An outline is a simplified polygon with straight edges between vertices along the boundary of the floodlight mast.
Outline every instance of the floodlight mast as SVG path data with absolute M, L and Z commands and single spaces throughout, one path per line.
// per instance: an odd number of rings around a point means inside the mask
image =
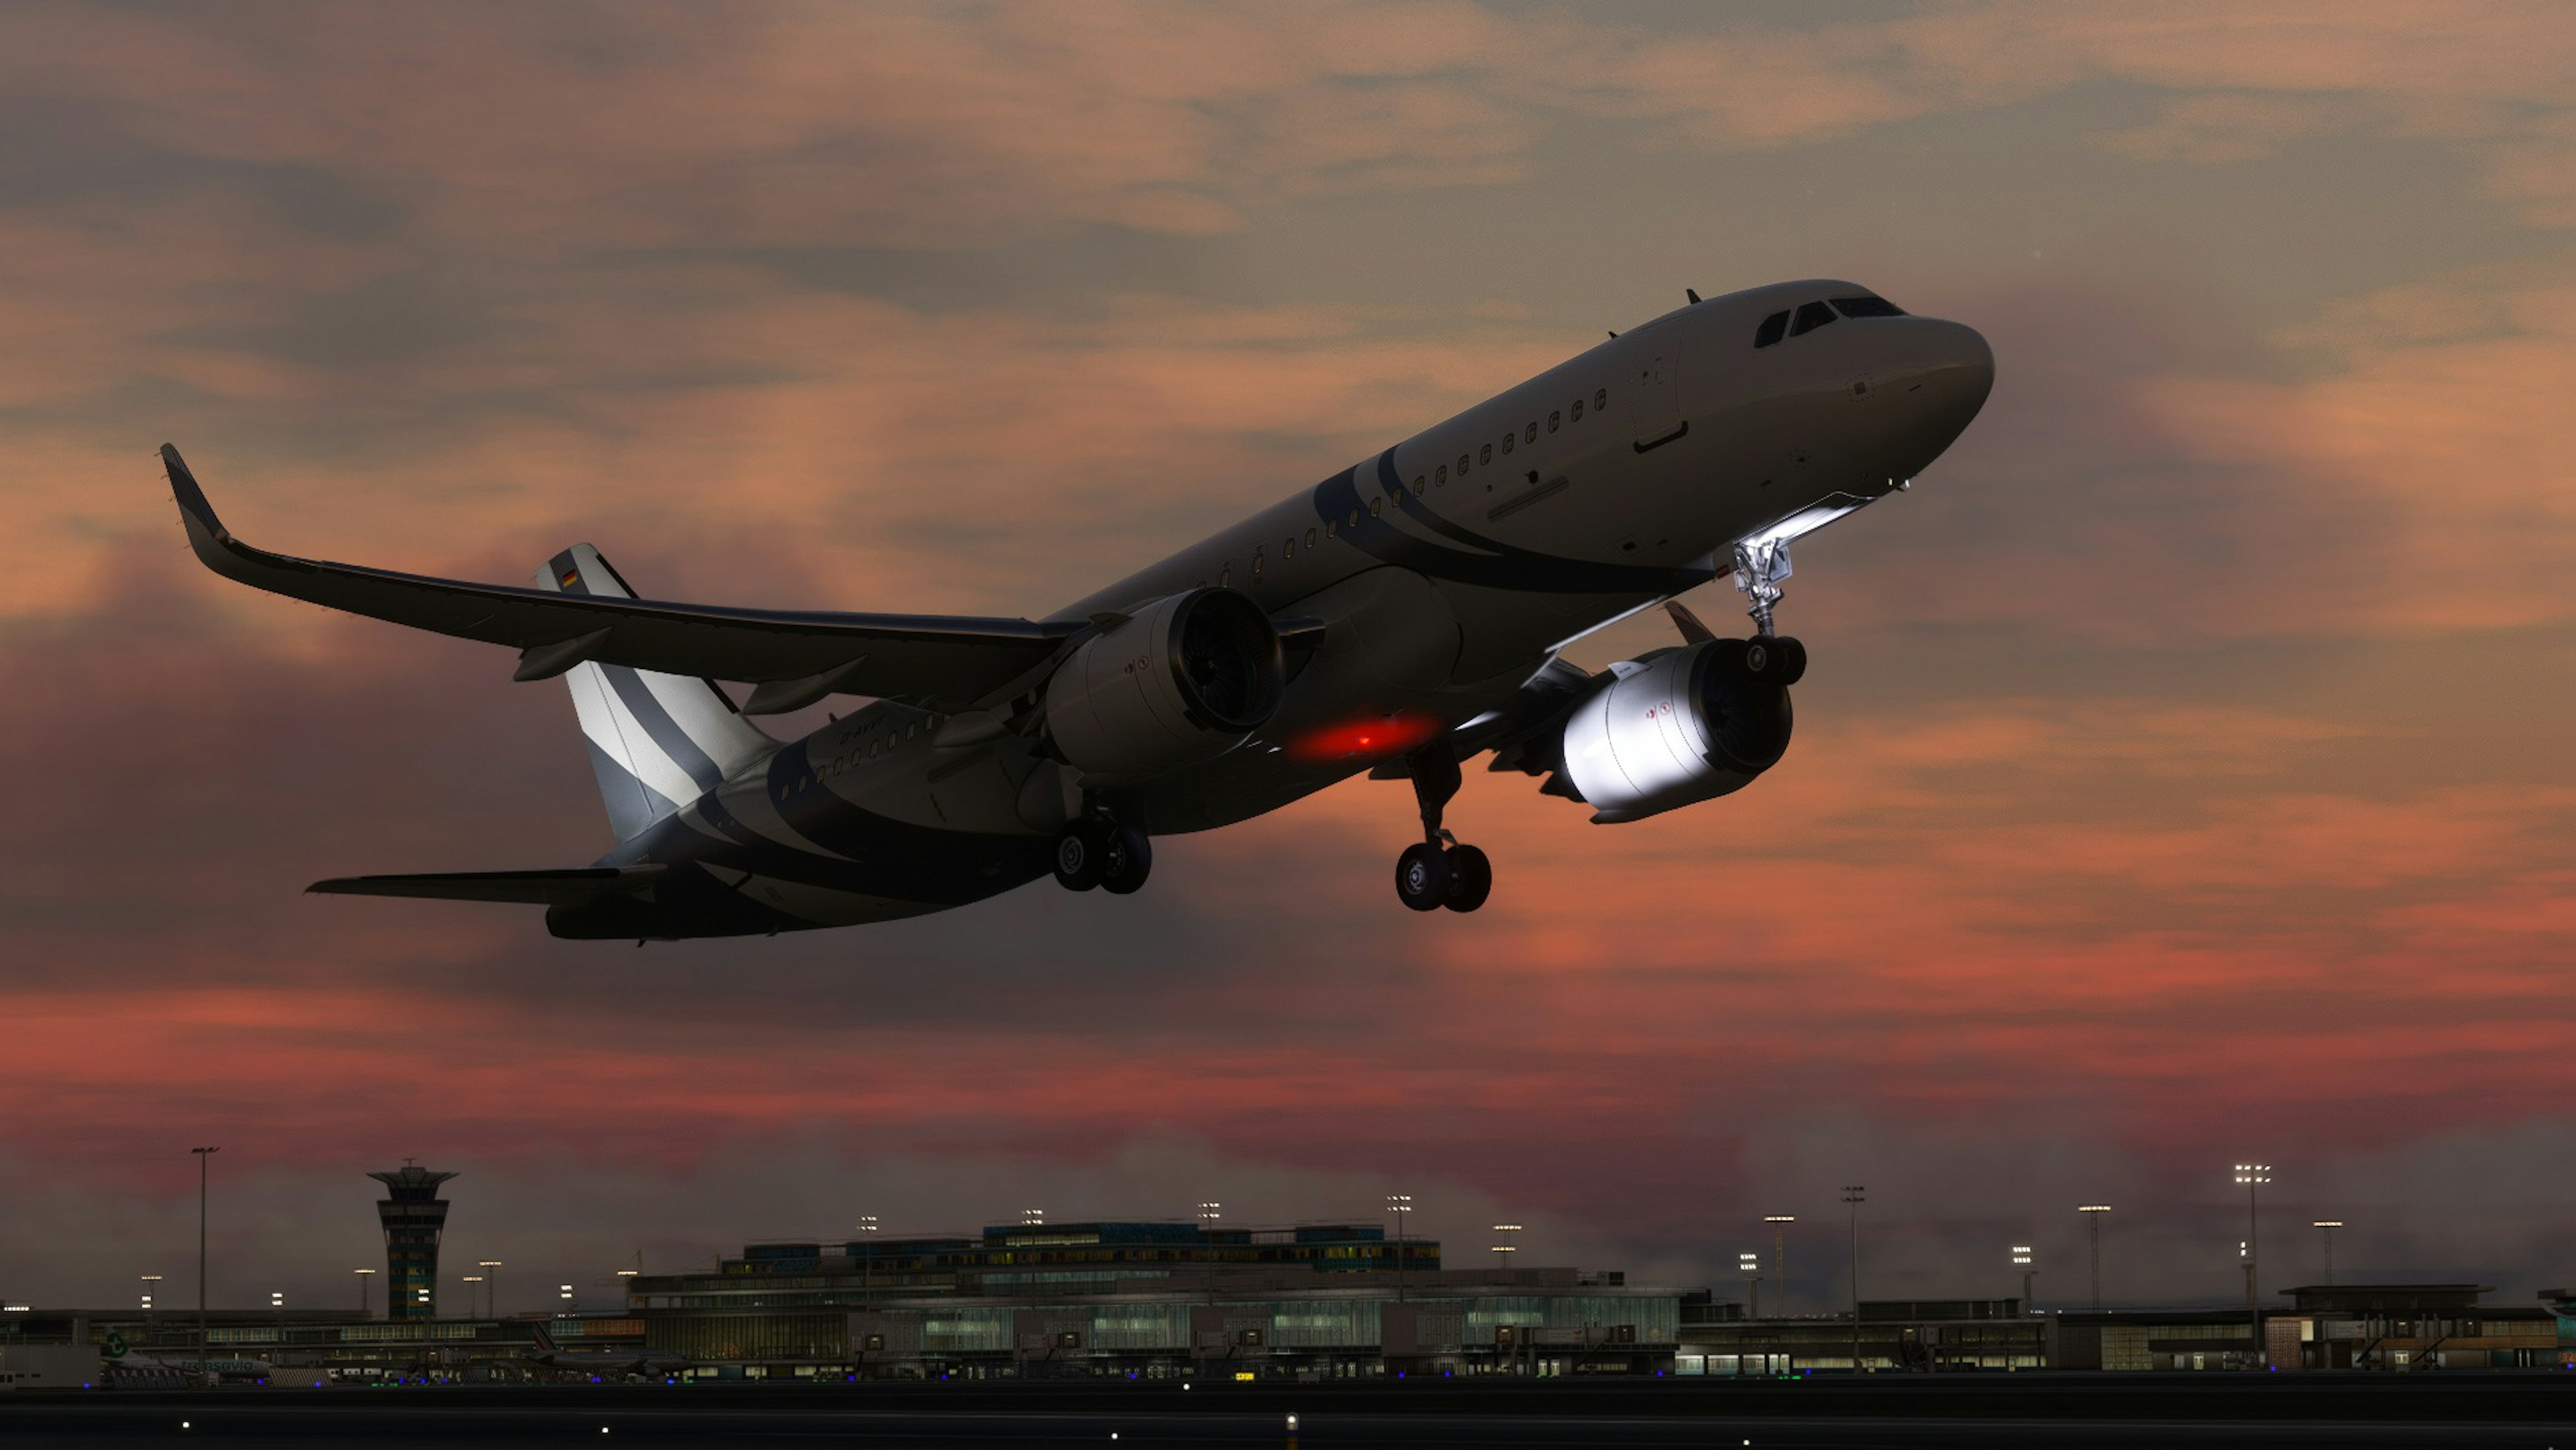
M 1853 1371 L 1858 1374 L 1861 1370 L 1860 1300 L 1858 1292 L 1858 1242 L 1857 1219 L 1858 1207 L 1865 1202 L 1865 1185 L 1845 1185 L 1840 1200 L 1850 1206 Z
M 2341 1220 L 2319 1220 L 2312 1222 L 2312 1226 L 2322 1231 L 2324 1244 L 2324 1283 L 2329 1286 L 2334 1284 L 2334 1266 L 2332 1253 L 2333 1231 L 2346 1225 Z
M 2239 1163 L 2235 1167 L 2235 1183 L 2248 1187 L 2249 1205 L 2249 1231 L 2245 1246 L 2245 1274 L 2253 1357 L 2257 1364 L 2268 1364 L 2268 1351 L 2265 1344 L 2257 1285 L 2259 1277 L 2258 1204 L 2259 1187 L 2271 1181 L 2271 1165 Z
M 1763 1221 L 1773 1226 L 1775 1245 L 1773 1276 L 1775 1287 L 1775 1314 L 1784 1318 L 1790 1313 L 1787 1292 L 1788 1281 L 1785 1276 L 1785 1226 L 1797 1221 L 1795 1215 L 1766 1215 Z
M 2102 1308 L 2100 1265 L 2100 1230 L 2103 1216 L 2112 1211 L 2109 1204 L 2090 1204 L 2079 1206 L 2078 1212 L 2087 1217 L 2091 1302 L 2093 1309 Z
M 1386 1199 L 1388 1211 L 1395 1217 L 1397 1243 L 1396 1264 L 1400 1304 L 1407 1301 L 1406 1227 L 1407 1217 L 1413 1209 L 1412 1195 L 1407 1194 L 1387 1194 Z
M 207 1328 L 207 1165 L 212 1155 L 221 1149 L 216 1146 L 192 1147 L 191 1152 L 199 1158 L 201 1174 L 200 1215 L 200 1239 L 198 1261 L 198 1341 L 199 1355 L 198 1370 L 201 1375 L 207 1371 L 209 1338 Z

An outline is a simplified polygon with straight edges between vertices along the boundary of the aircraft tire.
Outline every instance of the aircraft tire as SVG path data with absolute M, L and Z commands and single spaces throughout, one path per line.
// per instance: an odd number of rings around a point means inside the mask
M 1447 852 L 1452 876 L 1449 889 L 1441 904 L 1450 911 L 1463 913 L 1476 911 L 1488 900 L 1492 887 L 1492 872 L 1489 858 L 1480 848 L 1461 844 Z
M 1802 678 L 1808 663 L 1807 652 L 1801 641 L 1793 637 L 1779 637 L 1772 641 L 1775 652 L 1772 683 L 1784 688 L 1796 684 Z
M 1437 846 L 1426 842 L 1413 844 L 1400 855 L 1395 874 L 1396 888 L 1400 898 L 1409 909 L 1425 912 L 1440 909 L 1444 904 L 1450 890 L 1452 871 L 1448 856 Z
M 1086 821 L 1072 824 L 1059 836 L 1054 854 L 1054 873 L 1060 885 L 1071 891 L 1088 891 L 1101 884 L 1106 866 L 1107 853 L 1097 827 Z
M 1107 834 L 1102 852 L 1101 887 L 1114 894 L 1133 894 L 1145 884 L 1152 868 L 1152 851 L 1149 835 L 1132 825 L 1120 824 Z

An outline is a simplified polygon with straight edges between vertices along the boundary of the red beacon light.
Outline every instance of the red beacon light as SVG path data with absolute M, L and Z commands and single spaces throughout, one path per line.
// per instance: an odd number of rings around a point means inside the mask
M 1317 726 L 1289 740 L 1284 749 L 1291 759 L 1301 763 L 1325 763 L 1358 759 L 1374 760 L 1409 752 L 1439 735 L 1445 726 L 1437 717 L 1415 712 L 1398 712 Z

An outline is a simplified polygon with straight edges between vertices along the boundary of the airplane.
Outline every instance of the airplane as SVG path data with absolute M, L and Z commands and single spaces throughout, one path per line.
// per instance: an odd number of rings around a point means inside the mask
M 1490 859 L 1444 824 L 1467 760 L 1542 778 L 1541 792 L 1591 806 L 1593 823 L 1628 823 L 1741 790 L 1785 755 L 1806 648 L 1773 628 L 1795 540 L 1910 485 L 1973 421 L 1992 388 L 1992 350 L 1972 327 L 1906 312 L 1856 283 L 1806 279 L 1699 299 L 1608 340 L 1042 619 L 776 611 L 642 598 L 590 543 L 555 554 L 524 588 L 438 579 L 269 553 L 230 534 L 174 446 L 161 454 L 192 550 L 214 573 L 289 598 L 520 651 L 516 681 L 565 678 L 618 844 L 587 867 L 332 877 L 310 892 L 538 904 L 557 938 L 656 940 L 765 934 L 911 917 L 974 903 L 1052 874 L 1066 889 L 1135 893 L 1150 875 L 1154 838 L 1214 829 L 1273 811 L 1358 773 L 1411 781 L 1422 836 L 1399 854 L 1394 883 L 1405 908 L 1474 912 L 1493 888 Z M 1576 639 L 1662 604 L 1682 641 L 1592 673 L 1561 657 Z M 1754 626 L 1746 638 L 1719 637 L 1675 597 L 1730 572 Z M 868 701 L 797 740 L 776 740 L 753 721 L 845 695 Z

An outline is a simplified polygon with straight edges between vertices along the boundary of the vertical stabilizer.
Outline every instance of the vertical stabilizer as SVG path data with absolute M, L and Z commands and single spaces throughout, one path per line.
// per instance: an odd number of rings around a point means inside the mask
M 746 720 L 713 681 L 585 662 L 565 674 L 611 823 L 621 841 L 632 838 L 716 786 L 729 775 L 774 748 L 777 742 Z M 567 593 L 632 598 L 632 590 L 591 544 L 583 543 L 557 554 L 535 577 L 539 588 Z

